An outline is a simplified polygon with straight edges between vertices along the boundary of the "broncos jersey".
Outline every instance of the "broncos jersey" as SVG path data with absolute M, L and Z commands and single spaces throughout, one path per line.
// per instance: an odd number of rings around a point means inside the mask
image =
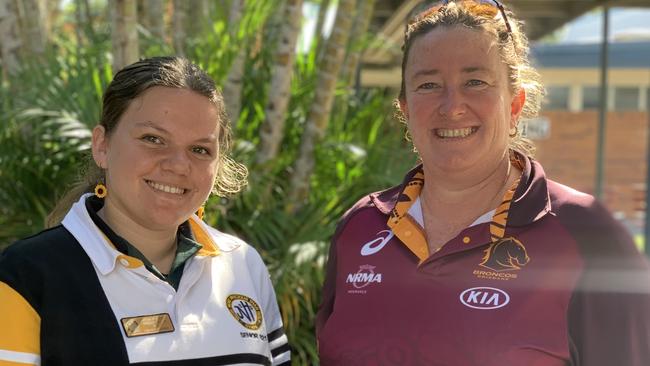
M 290 352 L 272 285 L 266 268 L 257 252 L 243 241 L 209 227 L 195 215 L 188 220 L 193 235 L 202 247 L 185 265 L 178 290 L 146 269 L 141 260 L 121 253 L 93 222 L 84 203 L 85 196 L 71 208 L 61 225 L 18 242 L 6 249 L 0 257 L 0 366 L 19 365 L 108 365 L 112 366 L 127 365 L 271 365 L 290 364 Z
M 645 257 L 640 254 L 626 230 L 592 197 L 547 179 L 540 164 L 516 153 L 514 159 L 524 173 L 506 193 L 500 206 L 481 217 L 434 253 L 429 253 L 418 196 L 425 180 L 421 165 L 411 171 L 400 186 L 366 196 L 345 214 L 332 240 L 321 307 L 316 318 L 321 365 L 430 365 L 463 366 L 542 365 L 635 366 L 650 365 L 650 268 Z

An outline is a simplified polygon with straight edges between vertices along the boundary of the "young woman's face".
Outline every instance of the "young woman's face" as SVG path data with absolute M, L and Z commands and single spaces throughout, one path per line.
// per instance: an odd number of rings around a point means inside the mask
M 469 171 L 483 172 L 490 167 L 496 167 L 507 151 L 510 130 L 514 128 L 523 103 L 523 95 L 514 98 L 509 88 L 507 67 L 501 60 L 497 44 L 491 36 L 482 32 L 456 26 L 437 28 L 415 39 L 411 47 L 404 73 L 405 99 L 399 104 L 407 118 L 409 131 L 426 169 L 442 173 Z
M 104 209 L 141 227 L 153 230 L 175 230 L 177 226 L 189 218 L 207 198 L 213 187 L 219 158 L 218 153 L 219 116 L 217 108 L 208 98 L 190 90 L 162 87 L 152 87 L 132 101 L 110 136 L 106 135 L 103 127 L 97 126 L 93 132 L 93 155 L 97 164 L 106 170 L 106 183 L 108 194 L 105 199 Z

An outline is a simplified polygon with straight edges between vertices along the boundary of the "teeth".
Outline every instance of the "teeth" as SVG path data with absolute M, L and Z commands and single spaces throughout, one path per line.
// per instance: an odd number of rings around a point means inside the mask
M 435 132 L 438 137 L 445 138 L 460 138 L 469 136 L 471 134 L 476 131 L 476 128 L 472 127 L 468 127 L 470 128 L 454 129 L 436 129 Z
M 149 185 L 153 188 L 167 193 L 178 194 L 183 194 L 185 191 L 185 189 L 178 187 L 170 186 L 150 181 L 147 181 L 148 186 Z

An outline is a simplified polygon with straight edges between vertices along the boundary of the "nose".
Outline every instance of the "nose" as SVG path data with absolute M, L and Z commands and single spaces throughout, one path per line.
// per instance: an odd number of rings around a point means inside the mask
M 463 116 L 466 112 L 466 102 L 460 90 L 456 88 L 447 88 L 443 94 L 442 99 L 439 106 L 439 114 L 449 119 L 454 119 Z
M 162 161 L 161 168 L 166 171 L 173 173 L 177 175 L 188 175 L 190 171 L 190 167 L 191 163 L 186 151 L 182 149 L 174 149 L 173 151 L 169 151 L 166 155 Z

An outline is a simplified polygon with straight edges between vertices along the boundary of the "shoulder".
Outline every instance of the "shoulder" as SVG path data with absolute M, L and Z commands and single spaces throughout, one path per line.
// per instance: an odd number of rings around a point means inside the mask
M 611 228 L 618 224 L 607 209 L 596 199 L 592 195 L 584 193 L 562 184 L 549 180 L 548 183 L 548 188 L 552 212 L 559 218 L 562 223 L 571 227 L 594 227 Z
M 214 241 L 218 247 L 220 251 L 225 252 L 231 252 L 237 250 L 242 250 L 246 251 L 251 249 L 250 245 L 243 240 L 231 234 L 226 233 L 219 230 L 211 226 L 206 224 L 204 227 Z
M 387 219 L 390 212 L 394 206 L 400 191 L 401 186 L 396 186 L 385 190 L 374 192 L 366 195 L 361 198 L 350 208 L 346 211 L 339 221 L 335 235 L 335 237 L 349 224 L 357 217 L 361 214 L 368 213 L 372 215 L 380 216 Z
M 612 216 L 608 209 L 592 196 L 555 182 L 549 180 L 549 194 L 552 204 L 552 211 L 565 229 L 569 231 L 576 241 L 583 258 L 587 260 L 587 265 L 617 265 L 621 267 L 647 269 L 647 263 L 637 248 L 628 230 Z
M 34 308 L 38 308 L 40 296 L 44 291 L 47 282 L 51 287 L 52 278 L 59 277 L 61 266 L 75 266 L 79 263 L 77 259 L 82 258 L 84 252 L 72 235 L 63 226 L 57 226 L 16 242 L 5 249 L 0 255 L 0 281 L 6 284 L 28 301 Z
M 592 210 L 597 208 L 598 204 L 595 198 L 591 195 L 580 191 L 552 180 L 548 180 L 548 189 L 554 211 L 565 209 L 581 209 Z
M 361 212 L 368 210 L 372 210 L 384 215 L 388 215 L 395 205 L 398 199 L 398 197 L 403 187 L 401 184 L 387 189 L 371 193 L 362 197 L 343 215 L 341 220 L 342 222 Z
M 25 262 L 37 262 L 42 261 L 47 262 L 53 255 L 72 250 L 74 250 L 76 240 L 63 226 L 59 225 L 58 226 L 44 230 L 36 234 L 18 241 L 12 244 L 5 249 L 0 256 L 0 262 L 4 265 L 10 262 L 20 261 Z
M 215 228 L 205 224 L 205 227 L 222 254 L 243 260 L 245 260 L 249 267 L 253 266 L 258 267 L 265 267 L 264 261 L 256 249 L 251 245 L 245 241 L 231 234 L 225 233 Z
M 341 222 L 346 221 L 360 212 L 370 209 L 373 210 L 378 210 L 377 203 L 383 195 L 383 193 L 390 190 L 385 191 L 373 192 L 362 197 L 351 207 L 347 210 L 341 218 Z

